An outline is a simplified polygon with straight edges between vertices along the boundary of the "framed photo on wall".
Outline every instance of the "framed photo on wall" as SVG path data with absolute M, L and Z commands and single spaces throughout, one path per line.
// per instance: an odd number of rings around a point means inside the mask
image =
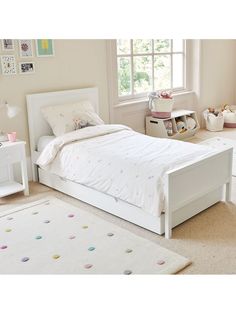
M 5 75 L 12 75 L 17 74 L 17 70 L 15 58 L 13 55 L 3 55 L 1 56 L 1 60 L 2 74 Z
M 36 42 L 36 55 L 39 57 L 50 57 L 55 55 L 54 52 L 54 44 L 52 39 L 37 39 Z
M 19 54 L 20 58 L 34 57 L 33 56 L 33 51 L 32 40 L 19 40 Z
M 20 62 L 19 65 L 19 73 L 22 74 L 31 74 L 35 73 L 35 63 L 33 62 Z
M 14 51 L 14 40 L 12 39 L 2 39 L 1 42 L 2 46 L 2 50 L 5 51 Z

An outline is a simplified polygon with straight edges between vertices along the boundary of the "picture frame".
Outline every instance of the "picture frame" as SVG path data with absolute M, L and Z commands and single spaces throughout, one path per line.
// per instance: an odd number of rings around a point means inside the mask
M 20 40 L 19 41 L 19 57 L 22 58 L 26 58 L 33 57 L 33 49 L 32 40 L 24 39 Z
M 1 55 L 0 58 L 1 58 L 1 62 L 2 74 L 5 75 L 13 75 L 17 74 L 17 69 L 15 57 L 14 55 Z
M 36 39 L 36 53 L 37 57 L 50 57 L 55 56 L 54 47 L 54 43 L 52 39 Z
M 19 62 L 19 73 L 24 75 L 29 74 L 34 74 L 35 72 L 35 62 L 28 61 L 30 62 Z
M 14 46 L 14 40 L 12 39 L 1 39 L 2 52 L 3 51 L 14 51 L 15 47 Z

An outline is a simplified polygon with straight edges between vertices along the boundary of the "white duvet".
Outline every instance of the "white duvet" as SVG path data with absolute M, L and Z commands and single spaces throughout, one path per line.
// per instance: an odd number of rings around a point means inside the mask
M 42 152 L 37 162 L 40 167 L 69 180 L 77 182 L 137 206 L 155 216 L 160 215 L 165 206 L 166 172 L 183 164 L 206 157 L 212 153 L 212 149 L 208 147 L 174 140 L 154 138 L 138 133 L 127 127 L 122 125 L 98 125 L 74 131 L 58 137 L 49 143 Z

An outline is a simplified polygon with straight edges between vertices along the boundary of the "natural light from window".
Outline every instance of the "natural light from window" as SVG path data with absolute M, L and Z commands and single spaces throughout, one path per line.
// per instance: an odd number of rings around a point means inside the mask
M 185 41 L 181 39 L 129 39 L 117 39 L 117 58 L 118 90 L 118 94 L 121 99 L 140 97 L 146 95 L 149 91 L 166 90 L 184 90 L 185 56 Z

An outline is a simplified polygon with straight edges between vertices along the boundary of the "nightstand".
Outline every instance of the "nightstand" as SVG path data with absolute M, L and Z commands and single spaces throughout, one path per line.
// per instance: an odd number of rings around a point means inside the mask
M 24 195 L 29 195 L 28 179 L 27 170 L 26 158 L 25 149 L 25 142 L 21 141 L 14 142 L 2 142 L 2 146 L 0 148 L 0 163 L 1 167 L 6 167 L 8 170 L 8 178 L 5 182 L 0 182 L 0 198 L 17 192 L 24 191 Z M 22 183 L 16 182 L 14 179 L 13 164 L 20 163 Z

